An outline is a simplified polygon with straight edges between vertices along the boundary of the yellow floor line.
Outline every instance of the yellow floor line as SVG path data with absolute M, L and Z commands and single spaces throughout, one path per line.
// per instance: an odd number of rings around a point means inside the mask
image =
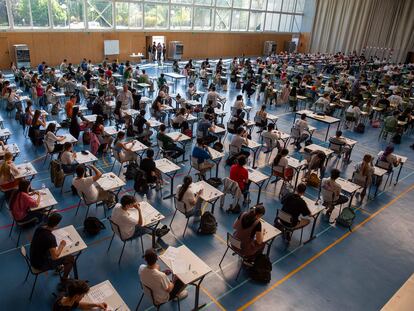
M 377 211 L 368 217 L 363 221 L 354 227 L 352 232 L 348 232 L 342 236 L 337 240 L 318 253 L 316 254 L 301 265 L 289 273 L 270 287 L 261 293 L 238 309 L 238 311 L 244 310 L 266 295 L 273 290 L 296 274 L 302 270 L 307 266 L 325 253 L 332 248 L 341 242 L 350 235 L 358 230 L 384 210 L 393 204 L 402 197 L 414 189 L 414 185 L 412 185 L 399 194 L 399 195 L 392 200 Z
M 228 243 L 226 241 L 217 234 L 214 234 L 215 239 L 216 238 L 221 242 L 226 245 Z
M 225 311 L 227 310 L 211 295 L 204 287 L 200 286 L 200 288 L 214 303 L 218 306 L 220 310 Z

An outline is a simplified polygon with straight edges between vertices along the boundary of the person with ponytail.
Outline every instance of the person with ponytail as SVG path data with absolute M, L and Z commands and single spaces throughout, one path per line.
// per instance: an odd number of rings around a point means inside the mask
M 366 191 L 369 186 L 372 182 L 372 177 L 374 174 L 374 167 L 372 161 L 373 161 L 373 157 L 369 154 L 365 154 L 362 161 L 359 163 L 355 165 L 355 173 L 359 175 L 361 177 L 366 180 L 365 184 L 360 186 L 363 186 L 363 189 L 361 193 L 360 192 L 360 197 L 361 201 L 363 200 L 366 194 Z M 359 184 L 357 180 L 354 180 L 355 183 Z M 355 195 L 358 196 L 359 192 Z
M 137 154 L 131 150 L 133 147 L 135 143 L 135 141 L 130 142 L 126 142 L 124 141 L 125 137 L 125 132 L 121 131 L 119 131 L 113 144 L 113 149 L 118 153 L 120 161 L 125 162 L 132 161 L 136 161 L 137 159 Z
M 199 199 L 203 191 L 203 188 L 196 192 L 193 186 L 192 177 L 190 176 L 185 176 L 183 180 L 183 184 L 177 186 L 177 201 L 182 202 L 185 206 L 185 212 L 188 213 L 193 211 L 193 215 L 200 216 L 201 214 L 201 199 Z
M 292 179 L 293 175 L 293 170 L 292 168 L 288 166 L 288 161 L 285 157 L 289 154 L 289 150 L 285 148 L 283 148 L 276 156 L 273 161 L 273 172 L 275 176 L 278 176 L 288 181 Z
M 254 260 L 258 255 L 262 253 L 265 245 L 263 238 L 262 225 L 260 220 L 265 213 L 265 209 L 263 205 L 257 205 L 251 209 L 247 212 L 243 212 L 237 219 L 233 225 L 234 233 L 234 237 L 241 241 L 241 246 L 240 253 L 246 257 L 250 260 Z

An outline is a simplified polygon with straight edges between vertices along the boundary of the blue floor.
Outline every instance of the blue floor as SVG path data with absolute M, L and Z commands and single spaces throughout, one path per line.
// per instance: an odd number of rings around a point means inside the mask
M 175 246 L 185 244 L 214 270 L 202 282 L 201 302 L 207 303 L 205 310 L 379 310 L 414 271 L 414 232 L 411 226 L 414 220 L 413 205 L 414 165 L 412 159 L 413 151 L 408 147 L 412 142 L 413 137 L 407 134 L 394 151 L 398 154 L 408 156 L 409 160 L 403 167 L 399 183 L 380 190 L 378 197 L 374 201 L 365 202 L 358 211 L 354 231 L 350 234 L 343 228 L 331 225 L 321 217 L 316 227 L 317 238 L 305 245 L 299 245 L 299 236 L 296 232 L 288 250 L 280 239 L 275 239 L 269 256 L 273 262 L 272 281 L 267 285 L 259 285 L 249 280 L 247 274 L 243 270 L 236 282 L 235 277 L 240 266 L 237 258 L 228 253 L 220 270 L 218 264 L 226 248 L 225 239 L 236 217 L 216 208 L 215 215 L 219 224 L 217 234 L 210 236 L 200 236 L 195 233 L 195 225 L 188 230 L 183 240 L 182 233 L 185 222 L 181 214 L 175 218 L 171 232 L 164 239 L 165 243 Z M 59 204 L 57 208 L 63 215 L 62 226 L 73 224 L 89 246 L 81 255 L 78 262 L 80 279 L 88 280 L 92 285 L 109 279 L 130 308 L 134 310 L 141 294 L 138 278 L 138 267 L 143 262 L 139 241 L 128 242 L 120 267 L 117 262 L 122 246 L 119 240 L 115 239 L 110 251 L 106 252 L 112 233 L 101 209 L 90 211 L 104 222 L 107 228 L 93 238 L 86 236 L 82 230 L 85 209 L 75 216 L 75 208 L 79 200 L 70 193 L 62 193 L 51 185 L 48 164 L 43 165 L 44 148 L 34 148 L 29 140 L 24 138 L 20 125 L 2 110 L 5 126 L 11 129 L 13 133 L 9 142 L 18 144 L 22 152 L 15 162 L 31 161 L 39 172 L 33 182 L 33 188 L 39 188 L 43 182 L 51 189 Z M 7 208 L 0 209 L 0 310 L 50 310 L 58 279 L 52 272 L 39 277 L 33 300 L 28 300 L 33 278 L 24 283 L 26 265 L 16 246 L 17 231 L 9 237 L 11 221 Z M 360 161 L 365 153 L 376 155 L 387 143 L 378 140 L 379 130 L 368 126 L 364 135 L 345 130 L 344 135 L 359 141 L 352 153 L 352 163 L 346 167 L 339 163 L 342 176 L 350 179 L 354 164 Z M 279 185 L 270 184 L 261 195 L 266 208 L 265 219 L 272 223 L 280 204 L 278 199 Z M 161 200 L 162 193 L 154 190 L 147 199 L 166 217 L 164 223 L 168 225 L 174 210 L 172 200 Z M 282 131 L 289 132 L 294 114 L 285 111 L 284 107 L 271 107 L 267 111 L 280 116 L 277 125 Z M 314 141 L 323 145 L 326 128 L 319 123 L 310 123 L 318 128 Z M 265 165 L 268 156 L 261 152 L 257 162 L 261 171 L 270 174 L 270 168 Z M 182 302 L 182 310 L 190 310 L 194 302 L 194 291 L 191 287 L 189 297 Z M 228 112 L 238 92 L 232 85 L 227 92 L 228 103 L 226 108 Z M 99 168 L 108 172 L 112 165 L 112 158 L 99 158 Z M 33 230 L 24 230 L 20 244 L 28 247 Z M 218 176 L 227 176 L 229 168 L 222 162 Z M 189 168 L 183 166 L 174 184 L 179 183 Z M 163 306 L 161 310 L 179 310 L 174 302 Z M 142 310 L 151 309 L 150 301 L 145 299 L 141 306 Z M 252 203 L 256 200 L 257 188 L 251 185 Z M 128 182 L 122 193 L 132 192 L 132 182 Z M 255 111 L 262 101 L 251 99 Z M 309 189 L 307 195 L 313 197 L 317 195 L 316 189 Z M 306 228 L 304 234 L 305 241 L 309 236 L 310 228 Z M 156 68 L 148 68 L 150 75 L 156 74 Z M 150 239 L 144 239 L 145 246 L 150 247 Z M 184 80 L 178 84 L 183 94 Z M 170 188 L 166 186 L 163 190 L 166 194 Z M 84 148 L 80 142 L 76 149 Z M 329 166 L 337 164 L 332 159 Z M 257 140 L 257 133 L 252 137 Z

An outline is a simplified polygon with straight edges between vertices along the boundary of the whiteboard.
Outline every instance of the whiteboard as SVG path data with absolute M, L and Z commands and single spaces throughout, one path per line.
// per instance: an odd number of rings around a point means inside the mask
M 119 40 L 104 40 L 104 55 L 118 55 L 119 53 Z

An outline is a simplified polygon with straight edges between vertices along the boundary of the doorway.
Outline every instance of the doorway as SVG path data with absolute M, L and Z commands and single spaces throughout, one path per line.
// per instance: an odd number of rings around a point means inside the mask
M 165 36 L 146 36 L 146 56 L 150 61 L 150 62 L 155 60 L 156 55 L 154 55 L 150 54 L 150 50 L 149 47 L 153 45 L 154 41 L 155 42 L 156 47 L 159 43 L 162 47 L 165 43 L 166 44 Z

